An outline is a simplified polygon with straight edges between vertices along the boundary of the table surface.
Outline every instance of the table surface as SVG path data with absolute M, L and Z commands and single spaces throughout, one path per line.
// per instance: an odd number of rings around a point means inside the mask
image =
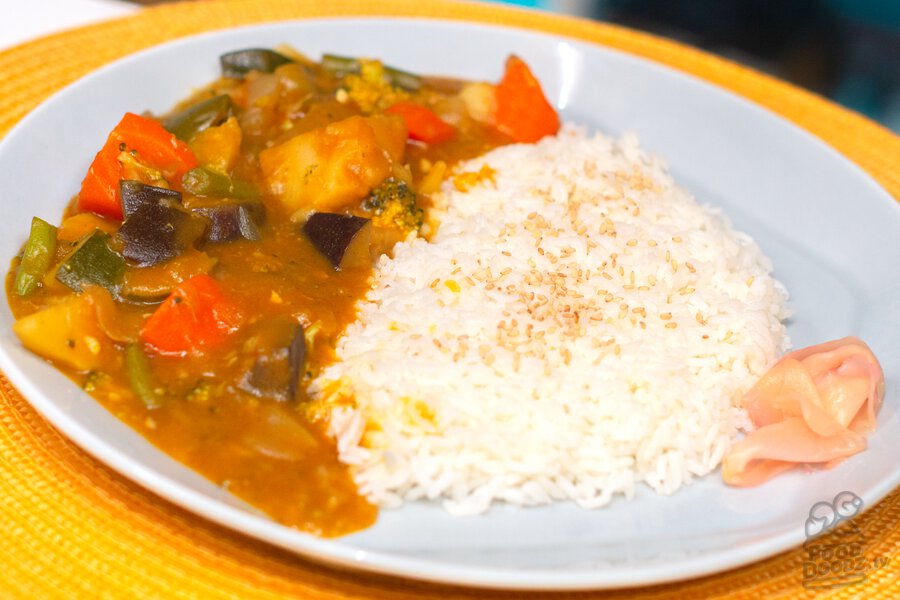
M 115 0 L 30 0 L 26 3 L 15 0 L 0 0 L 0 13 L 14 18 L 0 18 L 0 51 L 38 37 L 79 26 L 134 13 L 139 10 L 138 6 Z

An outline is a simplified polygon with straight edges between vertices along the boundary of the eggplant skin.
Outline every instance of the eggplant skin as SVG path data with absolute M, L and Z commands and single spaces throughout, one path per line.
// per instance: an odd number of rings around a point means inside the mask
M 301 381 L 304 374 L 306 359 L 306 346 L 304 328 L 300 324 L 282 319 L 276 319 L 264 325 L 263 331 L 258 337 L 258 345 L 252 363 L 239 380 L 237 386 L 241 390 L 259 398 L 265 398 L 282 402 L 292 402 L 297 400 Z
M 369 223 L 369 219 L 345 214 L 319 212 L 311 215 L 304 224 L 302 228 L 303 232 L 313 245 L 332 265 L 335 270 L 339 270 L 343 257 L 354 238 L 364 226 Z
M 242 50 L 234 51 L 219 56 L 223 77 L 241 79 L 252 71 L 271 73 L 280 65 L 292 62 L 291 59 L 272 50 L 261 48 L 251 48 Z
M 192 212 L 209 220 L 209 227 L 205 234 L 205 240 L 214 243 L 219 243 L 242 239 L 257 241 L 261 238 L 260 227 L 265 221 L 266 215 L 264 205 L 259 202 L 227 202 L 205 207 L 192 208 Z
M 121 254 L 135 266 L 144 267 L 151 266 L 171 259 L 179 255 L 194 244 L 203 234 L 208 226 L 204 221 L 180 208 L 163 203 L 157 204 L 148 203 L 141 206 L 123 222 L 116 234 L 116 241 L 121 247 Z
M 124 218 L 128 218 L 144 205 L 158 205 L 162 203 L 177 204 L 182 204 L 182 194 L 177 191 L 148 185 L 136 180 L 121 180 L 119 184 Z

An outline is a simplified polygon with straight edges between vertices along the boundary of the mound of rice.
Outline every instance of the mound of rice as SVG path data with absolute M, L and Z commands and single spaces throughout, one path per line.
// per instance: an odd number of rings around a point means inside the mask
M 337 347 L 338 360 L 315 381 L 312 390 L 327 411 L 341 461 L 350 465 L 361 493 L 374 503 L 386 507 L 417 499 L 442 499 L 447 510 L 461 515 L 484 511 L 495 501 L 531 506 L 569 498 L 585 508 L 604 506 L 618 493 L 629 498 L 640 481 L 663 495 L 714 469 L 747 417 L 737 405 L 742 394 L 770 367 L 787 343 L 784 327 L 786 292 L 771 276 L 771 265 L 751 238 L 734 230 L 716 210 L 701 205 L 675 185 L 660 161 L 642 152 L 634 136 L 615 140 L 566 126 L 559 135 L 534 144 L 503 147 L 461 166 L 454 179 L 445 183 L 440 227 L 430 242 L 416 238 L 396 246 L 394 258 L 383 257 L 377 266 L 373 287 Z

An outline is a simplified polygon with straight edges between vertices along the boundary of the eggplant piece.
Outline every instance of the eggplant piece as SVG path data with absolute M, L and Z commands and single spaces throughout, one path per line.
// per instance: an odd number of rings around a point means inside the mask
M 182 201 L 182 196 L 180 192 L 169 189 L 148 185 L 136 180 L 121 180 L 119 185 L 123 211 L 125 219 L 129 218 L 133 213 L 146 204 L 157 205 L 164 203 L 181 205 Z
M 207 227 L 206 221 L 182 209 L 165 203 L 155 204 L 147 203 L 139 208 L 123 222 L 116 234 L 116 242 L 121 245 L 123 256 L 135 265 L 145 267 L 169 260 L 179 255 L 194 244 L 204 233 Z
M 261 238 L 259 229 L 265 220 L 265 209 L 261 202 L 223 202 L 210 206 L 192 208 L 192 212 L 200 215 L 209 220 L 209 226 L 204 237 L 207 241 L 215 243 L 227 242 L 242 238 L 251 241 L 257 241 Z
M 162 123 L 165 129 L 183 141 L 190 141 L 194 135 L 210 127 L 218 125 L 225 121 L 231 115 L 232 105 L 230 95 L 222 94 L 201 101 L 163 119 Z
M 77 292 L 81 292 L 84 284 L 92 284 L 101 286 L 115 294 L 123 277 L 125 270 L 125 262 L 122 256 L 109 246 L 110 235 L 97 229 L 83 238 L 78 244 L 75 249 L 60 265 L 56 273 L 57 280 Z
M 249 360 L 252 361 L 238 382 L 238 388 L 256 397 L 270 399 L 282 402 L 296 401 L 301 380 L 304 374 L 306 355 L 306 346 L 303 326 L 286 317 L 279 317 L 260 323 L 257 331 L 244 346 L 249 349 Z
M 290 58 L 268 49 L 251 48 L 227 53 L 220 56 L 220 61 L 223 77 L 242 79 L 253 70 L 265 73 L 271 73 L 280 65 L 292 62 Z
M 345 256 L 355 258 L 361 253 L 350 251 L 352 246 L 365 246 L 364 256 L 368 257 L 368 247 L 371 236 L 370 220 L 365 218 L 352 215 L 320 212 L 311 214 L 303 226 L 302 231 L 313 245 L 332 265 L 335 270 L 339 271 L 342 267 L 355 266 L 358 261 L 345 261 Z

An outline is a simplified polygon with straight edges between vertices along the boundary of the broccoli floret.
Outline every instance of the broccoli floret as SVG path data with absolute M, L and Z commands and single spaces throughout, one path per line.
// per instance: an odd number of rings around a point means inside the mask
M 405 234 L 419 229 L 423 223 L 424 211 L 417 206 L 415 193 L 404 181 L 393 178 L 387 178 L 379 187 L 375 188 L 363 202 L 362 208 L 373 214 L 372 220 L 374 226 L 378 227 L 399 229 Z
M 365 114 L 370 114 L 384 109 L 403 100 L 409 99 L 410 95 L 402 89 L 393 85 L 393 80 L 387 73 L 381 62 L 372 60 L 360 60 L 360 74 L 348 74 L 344 80 L 344 88 L 350 100 L 356 103 Z

